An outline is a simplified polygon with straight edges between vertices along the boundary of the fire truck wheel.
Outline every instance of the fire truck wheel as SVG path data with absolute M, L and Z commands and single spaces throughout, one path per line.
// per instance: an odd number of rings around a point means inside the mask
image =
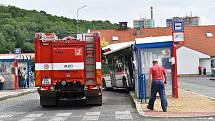
M 93 105 L 98 106 L 102 106 L 102 96 L 88 96 L 87 95 L 86 100 L 87 105 Z

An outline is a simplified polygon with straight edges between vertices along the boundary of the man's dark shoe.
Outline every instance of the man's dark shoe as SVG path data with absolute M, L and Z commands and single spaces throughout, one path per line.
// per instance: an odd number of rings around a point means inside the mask
M 163 112 L 167 112 L 167 109 L 166 109 L 164 110 L 163 111 Z
M 153 108 L 150 108 L 148 104 L 147 106 L 147 109 L 153 110 Z

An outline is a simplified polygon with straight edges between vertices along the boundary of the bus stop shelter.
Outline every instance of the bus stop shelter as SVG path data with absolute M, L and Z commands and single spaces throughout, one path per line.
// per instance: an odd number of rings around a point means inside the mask
M 14 58 L 14 54 L 0 54 L 0 73 L 3 77 L 4 79 L 3 85 L 3 89 L 18 89 L 19 87 L 19 82 L 23 80 L 19 80 L 18 75 L 18 69 L 26 69 L 26 80 L 25 80 L 27 83 L 26 87 L 28 87 L 29 89 L 30 84 L 30 80 L 31 64 L 30 64 L 32 60 L 31 57 L 32 56 L 22 56 L 22 58 L 20 59 L 16 59 Z
M 155 37 L 139 38 L 135 39 L 134 52 L 135 73 L 135 90 L 137 97 L 138 97 L 142 100 L 150 97 L 150 94 L 151 82 L 148 80 L 150 67 L 152 67 L 152 62 L 154 59 L 158 60 L 158 64 L 163 66 L 166 69 L 167 73 L 167 80 L 170 85 L 172 85 L 168 87 L 172 88 L 172 95 L 174 95 L 175 88 L 174 87 L 174 78 L 173 78 L 175 73 L 173 73 L 174 71 L 173 65 L 175 64 L 174 51 L 173 45 L 172 36 L 158 36 L 160 37 Z

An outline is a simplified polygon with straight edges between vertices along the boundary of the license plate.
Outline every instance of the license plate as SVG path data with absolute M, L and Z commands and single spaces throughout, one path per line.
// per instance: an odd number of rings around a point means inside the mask
M 51 79 L 49 78 L 43 78 L 42 83 L 42 84 L 49 85 L 51 84 Z

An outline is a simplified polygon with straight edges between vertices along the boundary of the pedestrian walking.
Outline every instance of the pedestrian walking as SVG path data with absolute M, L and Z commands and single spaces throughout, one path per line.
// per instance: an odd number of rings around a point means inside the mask
M 166 72 L 163 66 L 158 65 L 158 61 L 157 60 L 153 60 L 153 65 L 150 69 L 149 75 L 149 79 L 152 83 L 151 84 L 151 96 L 149 102 L 147 106 L 148 109 L 153 110 L 154 106 L 154 103 L 156 99 L 156 95 L 158 91 L 161 101 L 161 106 L 164 112 L 167 112 L 167 101 L 165 91 L 165 85 L 163 85 L 167 83 Z

